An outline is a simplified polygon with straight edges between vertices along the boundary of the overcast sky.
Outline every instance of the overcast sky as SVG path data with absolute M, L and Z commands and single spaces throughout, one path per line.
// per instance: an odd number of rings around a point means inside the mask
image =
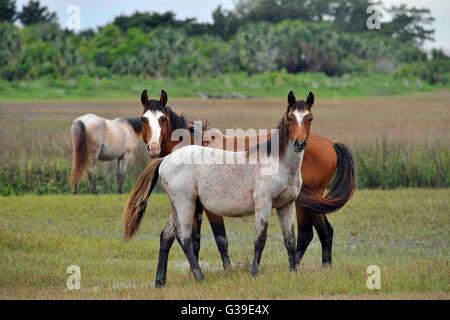
M 233 8 L 235 0 L 125 0 L 121 1 L 115 0 L 40 0 L 40 2 L 56 12 L 61 25 L 65 25 L 68 15 L 66 11 L 69 5 L 78 5 L 81 10 L 81 29 L 98 27 L 112 21 L 115 16 L 122 14 L 130 14 L 136 11 L 153 11 L 160 12 L 171 11 L 175 12 L 178 18 L 190 18 L 195 17 L 198 21 L 209 22 L 212 20 L 211 15 L 212 11 L 219 5 L 226 9 Z M 383 0 L 384 4 L 388 5 L 406 3 L 410 6 L 423 7 L 429 8 L 436 19 L 434 23 L 435 32 L 435 42 L 426 43 L 426 48 L 435 47 L 443 48 L 450 53 L 450 0 Z M 17 0 L 17 5 L 20 9 L 29 0 Z

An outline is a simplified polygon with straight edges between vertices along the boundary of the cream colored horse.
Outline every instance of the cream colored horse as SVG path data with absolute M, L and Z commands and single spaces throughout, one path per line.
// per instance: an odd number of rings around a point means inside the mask
M 128 164 L 133 158 L 134 152 L 138 145 L 138 141 L 142 139 L 142 123 L 140 118 L 121 118 L 110 120 L 100 117 L 94 114 L 85 114 L 74 120 L 71 129 L 72 146 L 73 150 L 72 157 L 72 171 L 71 180 L 73 192 L 77 194 L 78 185 L 80 178 L 86 170 L 91 184 L 93 193 L 97 193 L 94 172 L 94 167 L 97 161 L 109 161 L 117 159 L 118 167 L 118 172 L 117 176 L 118 184 L 118 192 L 123 194 L 124 177 Z

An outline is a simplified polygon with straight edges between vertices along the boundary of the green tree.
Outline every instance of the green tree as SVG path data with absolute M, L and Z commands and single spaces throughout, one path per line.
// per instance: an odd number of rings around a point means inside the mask
M 160 27 L 168 27 L 184 29 L 189 35 L 195 35 L 210 33 L 211 25 L 207 24 L 199 23 L 194 18 L 190 18 L 183 20 L 176 19 L 176 14 L 170 11 L 165 13 L 147 12 L 136 12 L 130 16 L 122 15 L 114 19 L 113 24 L 119 27 L 121 32 L 125 32 L 132 28 L 138 28 L 145 32 L 149 32 Z
M 275 37 L 273 25 L 271 24 L 261 22 L 257 24 L 250 24 L 241 29 L 236 35 L 233 42 L 233 51 L 236 52 L 238 62 L 242 70 L 250 74 L 272 71 L 275 71 L 279 68 L 276 62 L 279 56 L 280 48 L 275 45 Z
M 30 0 L 27 5 L 23 6 L 22 10 L 18 16 L 22 24 L 26 26 L 44 22 L 56 22 L 56 15 L 54 12 L 50 12 L 47 7 L 40 5 L 39 1 Z
M 4 22 L 0 22 L 0 76 L 9 80 L 11 80 L 17 77 L 17 63 L 16 59 L 21 49 L 21 44 L 19 32 L 17 27 L 12 24 Z
M 175 27 L 181 25 L 181 22 L 176 20 L 174 12 L 156 13 L 140 12 L 136 12 L 129 16 L 122 15 L 115 18 L 113 22 L 114 25 L 118 26 L 121 31 L 125 32 L 129 29 L 134 28 L 138 28 L 144 31 L 148 32 L 158 27 L 163 26 L 170 26 Z
M 12 23 L 17 19 L 16 2 L 15 0 L 0 0 L 0 22 L 7 22 Z
M 348 32 L 363 32 L 368 31 L 366 23 L 368 16 L 367 12 L 367 8 L 372 5 L 380 5 L 379 1 L 378 3 L 371 0 L 347 0 L 345 1 L 328 1 L 330 4 L 330 15 L 333 17 L 335 25 L 341 30 Z
M 276 23 L 286 19 L 298 19 L 306 21 L 314 20 L 313 18 L 308 10 L 308 5 L 311 1 L 299 0 L 239 0 L 236 5 L 234 11 L 243 23 L 254 22 L 265 22 Z
M 236 15 L 232 12 L 228 11 L 224 11 L 220 5 L 212 13 L 213 22 L 212 29 L 212 33 L 221 37 L 224 39 L 228 39 L 236 33 L 239 27 L 240 22 Z
M 388 11 L 393 17 L 389 23 L 383 25 L 382 32 L 400 40 L 401 41 L 421 45 L 425 40 L 434 40 L 434 30 L 429 27 L 434 20 L 434 19 L 430 14 L 430 10 L 425 8 L 409 8 L 405 5 L 391 7 Z

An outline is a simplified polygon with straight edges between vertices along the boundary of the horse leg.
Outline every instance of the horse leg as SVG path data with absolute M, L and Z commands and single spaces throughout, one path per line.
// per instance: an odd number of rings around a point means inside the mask
M 296 271 L 298 262 L 297 255 L 295 239 L 294 222 L 295 207 L 294 202 L 282 208 L 277 210 L 278 215 L 284 239 L 284 243 L 287 250 L 290 266 L 290 271 Z
M 297 199 L 296 204 L 297 219 L 298 227 L 297 253 L 298 255 L 298 263 L 300 263 L 306 251 L 308 246 L 313 238 L 312 219 L 312 215 L 304 210 L 300 205 Z
M 177 225 L 176 229 L 177 233 L 177 238 L 189 263 L 191 271 L 196 279 L 196 280 L 200 281 L 204 279 L 204 276 L 194 252 L 193 247 L 192 235 L 193 227 L 193 223 L 195 216 L 195 205 L 189 198 L 184 201 L 176 201 L 177 204 L 175 210 L 176 208 Z
M 322 265 L 325 267 L 331 266 L 332 262 L 332 255 L 333 233 L 333 229 L 325 214 L 315 214 L 313 217 L 313 225 L 317 232 L 321 243 L 322 251 Z
M 119 188 L 118 192 L 121 193 L 125 192 L 124 191 L 124 180 L 126 171 L 129 164 L 133 157 L 133 153 L 132 152 L 128 152 L 123 155 L 123 158 L 120 173 L 119 171 L 120 176 L 119 181 Z
M 175 239 L 176 235 L 175 212 L 172 212 L 166 225 L 161 233 L 160 238 L 160 246 L 158 263 L 155 284 L 156 287 L 163 287 L 166 282 L 167 271 L 168 261 L 169 252 Z
M 214 214 L 206 210 L 204 210 L 210 223 L 211 227 L 215 240 L 217 246 L 221 257 L 224 269 L 227 270 L 231 269 L 231 263 L 228 252 L 228 242 L 223 217 Z
M 195 209 L 194 222 L 192 232 L 193 248 L 196 259 L 199 261 L 199 256 L 201 237 L 201 229 L 202 219 L 203 207 L 198 197 L 197 196 Z
M 98 151 L 96 150 L 90 155 L 89 159 L 88 174 L 88 178 L 91 184 L 93 194 L 97 194 L 96 182 L 94 172 L 94 168 L 97 160 L 100 154 L 100 148 Z
M 121 192 L 121 183 L 123 172 L 122 174 L 123 166 L 123 155 L 117 159 L 117 177 L 118 189 L 118 193 L 121 193 L 124 191 Z
M 96 183 L 94 173 L 94 168 L 93 166 L 88 169 L 88 177 L 92 187 L 92 192 L 93 194 L 97 194 Z
M 262 197 L 255 196 L 255 217 L 256 235 L 254 245 L 254 258 L 251 272 L 252 276 L 256 277 L 259 273 L 260 264 L 262 253 L 264 249 L 266 241 L 267 236 L 268 220 L 271 210 L 271 203 Z

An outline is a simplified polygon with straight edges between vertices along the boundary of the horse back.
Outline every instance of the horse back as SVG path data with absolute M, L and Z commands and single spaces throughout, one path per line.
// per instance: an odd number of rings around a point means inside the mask
M 85 114 L 81 116 L 74 120 L 74 122 L 81 121 L 84 125 L 86 129 L 86 133 L 87 139 L 89 143 L 94 145 L 93 147 L 97 146 L 100 147 L 103 142 L 104 134 L 106 128 L 106 124 L 105 119 L 94 114 Z

